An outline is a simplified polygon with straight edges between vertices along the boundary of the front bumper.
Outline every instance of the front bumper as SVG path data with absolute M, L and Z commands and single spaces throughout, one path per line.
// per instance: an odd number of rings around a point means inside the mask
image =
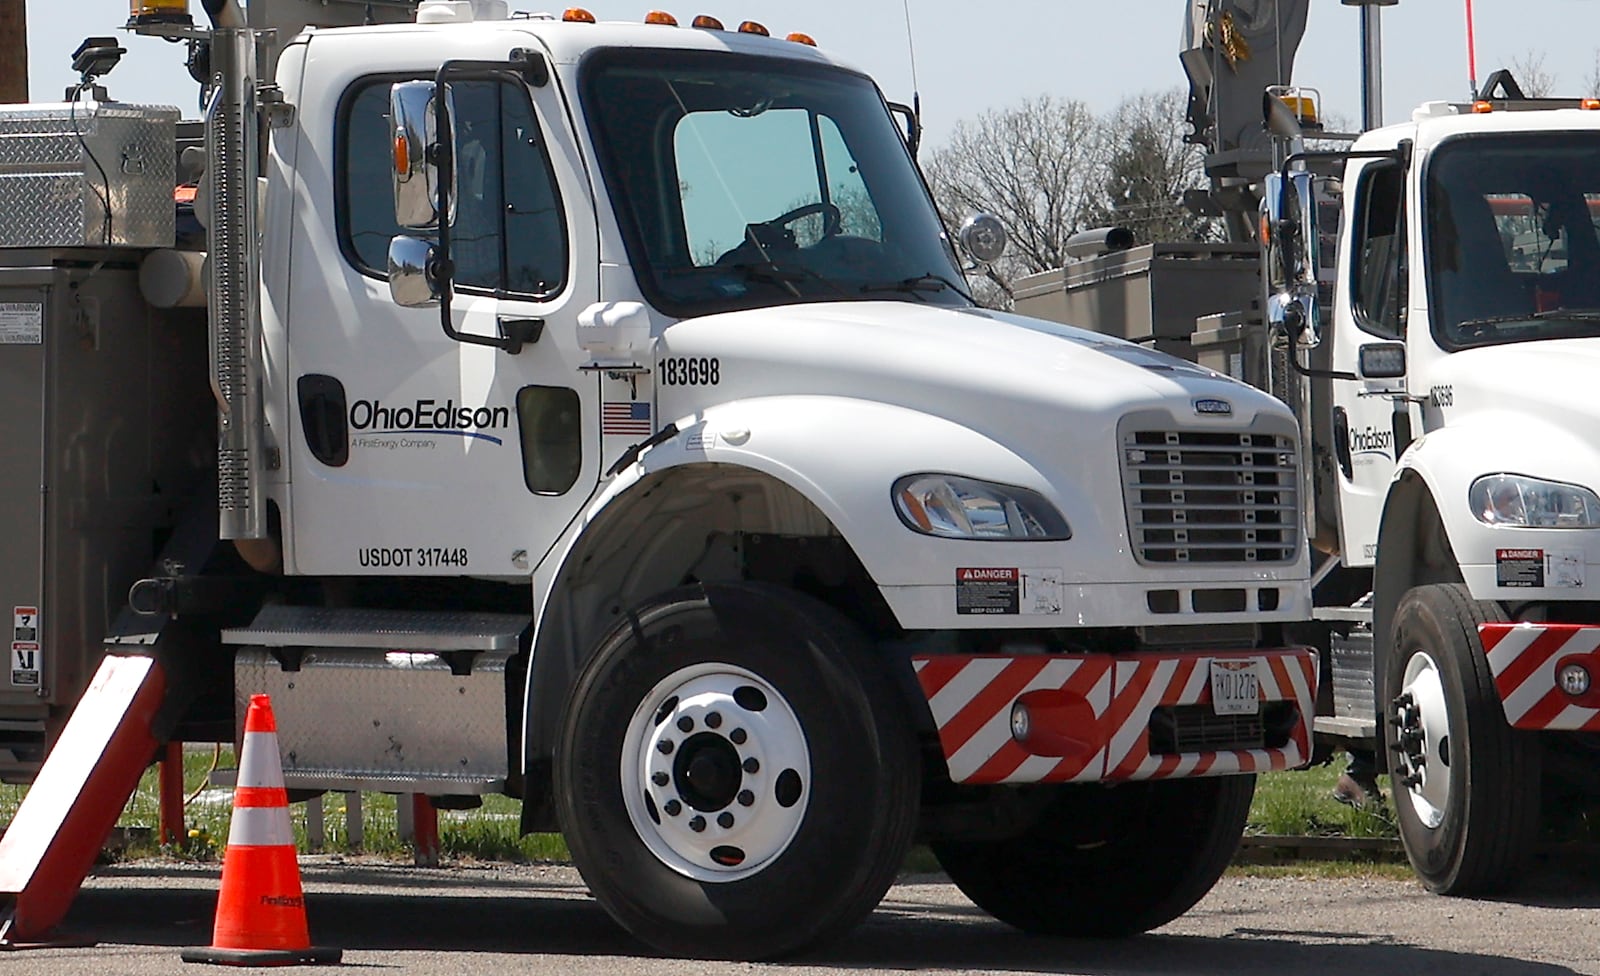
M 973 784 L 1117 781 L 1237 774 L 1298 767 L 1309 761 L 1318 665 L 1315 650 L 1297 647 L 1266 650 L 1148 653 L 1133 655 L 926 655 L 912 658 L 917 677 L 930 709 L 952 782 Z M 1213 661 L 1252 662 L 1258 680 L 1260 709 L 1255 716 L 1215 714 L 1210 677 Z
M 1600 626 L 1568 624 L 1480 624 L 1479 634 L 1508 723 L 1514 728 L 1534 730 L 1600 731 Z M 1590 689 L 1581 694 L 1570 694 L 1559 687 L 1558 671 L 1569 663 L 1581 665 L 1592 678 Z

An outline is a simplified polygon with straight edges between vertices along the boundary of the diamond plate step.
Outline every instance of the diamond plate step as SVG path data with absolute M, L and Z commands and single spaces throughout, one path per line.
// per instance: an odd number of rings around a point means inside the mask
M 531 624 L 531 617 L 517 614 L 444 611 L 404 611 L 271 605 L 262 609 L 250 626 L 223 630 L 222 640 L 224 644 L 265 647 L 364 648 L 368 649 L 441 652 L 462 651 L 517 651 L 522 633 Z

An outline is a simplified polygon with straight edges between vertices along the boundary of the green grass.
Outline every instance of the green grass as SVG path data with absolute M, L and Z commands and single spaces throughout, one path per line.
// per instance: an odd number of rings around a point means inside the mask
M 1354 810 L 1331 799 L 1341 765 L 1336 763 L 1313 769 L 1260 775 L 1246 830 L 1253 834 L 1395 838 L 1391 807 L 1388 803 L 1374 811 Z M 185 754 L 185 795 L 195 797 L 185 810 L 186 835 L 183 844 L 162 849 L 156 841 L 159 818 L 158 774 L 155 766 L 147 770 L 118 822 L 121 827 L 142 828 L 122 856 L 133 857 L 157 855 L 204 861 L 219 859 L 225 846 L 231 807 L 227 789 L 201 790 L 213 766 L 213 749 L 191 747 Z M 489 795 L 480 809 L 439 811 L 441 855 L 447 859 L 478 861 L 565 862 L 569 856 L 560 834 L 518 835 L 519 800 Z M 363 852 L 399 858 L 409 857 L 410 845 L 400 840 L 394 794 L 362 793 Z M 331 853 L 352 851 L 346 826 L 346 795 L 330 792 L 323 797 L 325 840 L 322 850 Z M 291 804 L 291 819 L 300 851 L 310 853 L 306 830 L 307 804 Z M 8 821 L 26 787 L 0 784 L 0 822 Z M 924 850 L 908 859 L 908 870 L 935 870 L 931 856 Z M 224 746 L 215 763 L 224 769 L 234 766 L 232 749 Z M 1242 869 L 1248 871 L 1294 871 L 1294 865 L 1265 865 Z M 1340 862 L 1326 862 L 1313 869 L 1319 873 L 1338 871 Z
M 192 747 L 184 753 L 185 797 L 190 799 L 184 814 L 185 836 L 181 844 L 163 847 L 158 841 L 160 811 L 158 766 L 147 769 L 117 823 L 134 839 L 116 856 L 133 857 L 164 855 L 180 859 L 203 861 L 219 860 L 226 845 L 232 794 L 225 788 L 203 788 L 213 767 L 228 769 L 235 765 L 232 747 L 223 747 L 218 754 L 210 747 Z M 567 861 L 565 841 L 557 834 L 519 835 L 520 800 L 490 795 L 478 810 L 439 810 L 441 856 L 449 859 L 530 862 Z M 400 858 L 410 856 L 410 845 L 400 839 L 395 794 L 361 793 L 362 852 Z M 322 796 L 325 841 L 320 850 L 332 853 L 353 851 L 346 824 L 347 794 L 334 792 Z M 26 786 L 0 783 L 0 823 L 8 822 L 25 794 Z M 291 803 L 290 816 L 299 851 L 312 852 L 307 833 L 308 804 Z
M 1380 807 L 1357 810 L 1332 799 L 1332 792 L 1343 765 L 1337 760 L 1332 764 L 1305 770 L 1266 773 L 1259 777 L 1247 825 L 1247 833 L 1272 835 L 1333 836 L 1397 839 L 1387 777 L 1379 778 L 1387 800 Z

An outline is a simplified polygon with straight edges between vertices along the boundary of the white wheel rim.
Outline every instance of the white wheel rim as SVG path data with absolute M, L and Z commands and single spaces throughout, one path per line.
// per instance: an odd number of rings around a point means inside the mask
M 1398 724 L 1402 731 L 1409 730 L 1421 733 L 1420 749 L 1400 753 L 1401 775 L 1411 780 L 1404 791 L 1419 821 L 1429 829 L 1436 829 L 1443 823 L 1452 787 L 1452 743 L 1444 687 L 1437 664 L 1426 652 L 1415 651 L 1407 664 L 1402 683 L 1403 693 L 1410 696 L 1411 706 L 1398 708 Z M 1419 752 L 1423 761 L 1418 765 L 1412 757 Z
M 808 807 L 811 785 L 808 744 L 795 712 L 772 685 L 750 671 L 729 664 L 707 663 L 678 670 L 661 681 L 644 697 L 629 723 L 621 759 L 621 786 L 630 820 L 645 846 L 666 866 L 697 881 L 730 882 L 754 875 L 784 852 L 795 837 Z

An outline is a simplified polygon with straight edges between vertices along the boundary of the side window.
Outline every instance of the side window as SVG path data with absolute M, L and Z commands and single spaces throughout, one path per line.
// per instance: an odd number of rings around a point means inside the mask
M 1397 164 L 1376 164 L 1363 169 L 1357 191 L 1357 208 L 1354 246 L 1356 250 L 1351 291 L 1357 324 L 1366 331 L 1388 338 L 1402 338 L 1406 303 L 1407 269 L 1404 194 L 1404 170 Z
M 452 82 L 458 151 L 456 213 L 451 235 L 456 284 L 464 289 L 543 297 L 558 293 L 565 282 L 569 254 L 564 219 L 550 164 L 527 93 L 507 82 L 485 80 Z M 419 234 L 395 225 L 390 171 L 389 86 L 396 79 L 366 80 L 346 94 L 340 135 L 341 159 L 339 215 L 341 246 L 351 263 L 365 274 L 385 277 L 389 240 L 398 233 Z

